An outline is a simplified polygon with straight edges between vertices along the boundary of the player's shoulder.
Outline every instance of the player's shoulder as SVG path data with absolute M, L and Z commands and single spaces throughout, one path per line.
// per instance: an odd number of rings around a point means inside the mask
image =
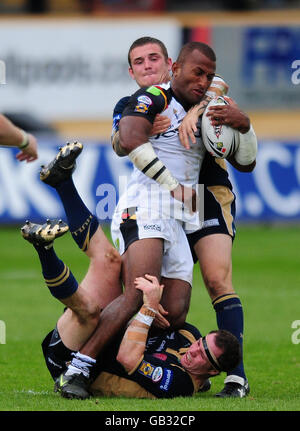
M 138 90 L 137 91 L 134 95 L 138 100 L 142 97 L 146 98 L 149 100 L 151 99 L 152 103 L 154 103 L 164 101 L 166 105 L 171 101 L 172 95 L 170 83 L 166 83 L 162 84 L 156 85 L 152 85 L 148 87 L 143 87 Z
M 184 323 L 182 330 L 187 332 L 191 334 L 196 340 L 200 338 L 202 336 L 200 332 L 197 327 L 187 322 Z
M 197 340 L 201 337 L 201 334 L 199 330 L 193 325 L 186 322 L 185 323 L 181 329 L 179 329 L 179 333 L 187 339 L 191 343 L 195 342 Z
M 130 99 L 130 96 L 124 96 L 126 97 L 122 97 L 116 104 L 113 111 L 113 117 L 115 117 L 117 115 L 122 113 L 128 103 Z

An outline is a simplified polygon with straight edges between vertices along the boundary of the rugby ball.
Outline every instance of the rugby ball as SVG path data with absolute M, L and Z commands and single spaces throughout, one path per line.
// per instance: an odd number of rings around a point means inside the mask
M 207 106 L 203 114 L 202 119 L 201 125 L 202 137 L 203 142 L 207 150 L 213 157 L 220 158 L 225 158 L 230 156 L 237 150 L 239 143 L 239 132 L 231 127 L 224 125 L 212 126 L 210 121 L 210 117 L 206 115 L 209 107 L 219 105 L 226 105 L 230 104 L 222 97 L 220 96 L 211 100 Z

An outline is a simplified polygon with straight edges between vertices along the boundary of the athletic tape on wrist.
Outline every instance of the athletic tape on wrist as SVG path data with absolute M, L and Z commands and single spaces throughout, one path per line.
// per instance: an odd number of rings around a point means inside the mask
M 135 318 L 137 320 L 142 323 L 146 324 L 147 326 L 151 326 L 156 314 L 156 310 L 153 309 L 144 305 L 143 305 L 139 312 Z
M 154 317 L 148 316 L 145 315 L 140 312 L 136 315 L 135 320 L 136 320 L 150 327 L 151 326 L 154 319 Z
M 146 143 L 141 145 L 136 148 L 129 153 L 128 156 L 134 165 L 147 176 L 157 182 L 163 187 L 172 192 L 180 183 L 173 177 L 171 173 L 161 161 L 157 156 L 150 142 Z
M 239 164 L 245 166 L 253 163 L 256 158 L 257 152 L 257 139 L 253 128 L 251 124 L 249 131 L 245 134 L 239 133 L 239 144 L 238 148 L 234 154 L 234 158 Z

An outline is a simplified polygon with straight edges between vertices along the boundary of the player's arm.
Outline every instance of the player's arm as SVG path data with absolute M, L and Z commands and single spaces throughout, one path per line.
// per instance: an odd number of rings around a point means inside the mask
M 238 148 L 233 155 L 226 159 L 238 170 L 242 172 L 251 172 L 255 168 L 257 151 L 257 139 L 249 118 L 238 106 L 232 99 L 226 97 L 226 99 L 229 103 L 229 105 L 215 106 L 209 108 L 209 112 L 207 114 L 211 120 L 211 124 L 215 126 L 223 124 L 231 127 L 239 131 L 239 143 Z
M 195 211 L 196 203 L 196 193 L 192 188 L 181 185 L 164 164 L 157 156 L 151 144 L 148 140 L 151 135 L 152 127 L 156 115 L 164 111 L 167 107 L 169 102 L 170 94 L 155 86 L 148 89 L 141 89 L 133 95 L 124 111 L 120 123 L 120 145 L 137 169 L 169 191 L 174 198 L 182 202 L 193 211 Z
M 113 114 L 113 120 L 111 136 L 111 141 L 112 147 L 116 154 L 120 157 L 126 156 L 127 154 L 122 148 L 120 145 L 119 132 L 119 125 L 122 115 L 122 113 L 126 106 L 130 98 L 128 97 L 123 97 L 123 98 L 119 100 L 114 109 Z
M 227 94 L 229 87 L 227 83 L 219 76 L 215 76 L 210 87 L 208 89 L 203 100 L 198 104 L 192 107 L 188 112 L 184 118 L 179 128 L 179 138 L 181 143 L 185 148 L 190 149 L 190 140 L 194 144 L 196 144 L 196 139 L 195 134 L 197 131 L 197 125 L 199 118 L 203 113 L 205 109 L 208 104 L 214 97 L 221 96 Z
M 128 97 L 123 97 L 116 105 L 113 114 L 113 121 L 111 137 L 111 142 L 113 149 L 118 156 L 122 157 L 127 155 L 127 154 L 120 144 L 119 128 L 119 124 L 122 116 L 122 113 L 126 106 L 130 98 Z M 153 136 L 164 132 L 167 130 L 171 123 L 170 119 L 166 116 L 160 114 L 156 114 L 150 135 Z
M 24 161 L 30 162 L 36 160 L 38 156 L 37 151 L 37 143 L 35 137 L 14 125 L 9 119 L 4 116 L 0 114 L 0 146 L 16 147 L 20 149 L 20 152 L 16 156 L 19 161 Z
M 145 350 L 148 333 L 154 319 L 158 311 L 160 301 L 163 289 L 163 285 L 160 285 L 156 277 L 148 275 L 144 277 L 138 277 L 135 281 L 135 287 L 143 292 L 143 298 L 144 304 L 136 316 L 130 323 L 126 331 L 121 343 L 117 357 L 117 361 L 121 363 L 127 372 L 131 374 L 140 363 L 143 357 Z

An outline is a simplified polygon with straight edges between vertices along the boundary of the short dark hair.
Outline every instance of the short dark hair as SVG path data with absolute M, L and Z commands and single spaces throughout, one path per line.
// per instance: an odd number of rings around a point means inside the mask
M 184 45 L 181 49 L 177 58 L 176 62 L 182 64 L 185 60 L 188 54 L 192 53 L 195 50 L 197 50 L 203 54 L 211 60 L 215 62 L 216 60 L 216 56 L 214 50 L 208 45 L 202 42 L 199 42 L 195 41 L 193 42 L 189 42 Z
M 222 371 L 229 372 L 238 366 L 242 358 L 241 348 L 238 340 L 233 334 L 226 330 L 220 330 L 216 331 L 211 331 L 210 334 L 216 334 L 215 341 L 216 346 L 220 348 L 223 352 L 217 359 L 217 360 Z
M 143 46 L 149 44 L 156 44 L 160 46 L 161 50 L 166 61 L 167 61 L 169 57 L 167 49 L 163 42 L 153 37 L 146 36 L 138 39 L 133 42 L 129 49 L 128 54 L 128 63 L 130 67 L 132 66 L 130 56 L 132 50 L 137 47 Z

